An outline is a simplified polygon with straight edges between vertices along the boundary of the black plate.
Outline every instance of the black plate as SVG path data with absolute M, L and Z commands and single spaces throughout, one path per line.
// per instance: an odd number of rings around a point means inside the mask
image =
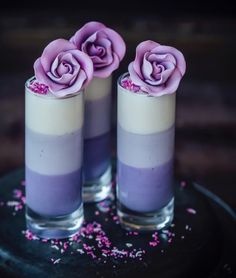
M 32 277 L 36 278 L 57 277 L 110 277 L 151 277 L 163 278 L 168 277 L 221 277 L 235 277 L 236 269 L 236 217 L 234 212 L 216 196 L 199 185 L 189 183 L 176 183 L 176 196 L 174 225 L 167 230 L 158 233 L 132 234 L 120 228 L 115 212 L 115 204 L 112 198 L 96 205 L 85 205 L 85 222 L 81 236 L 72 240 L 42 242 L 30 234 L 25 234 L 24 205 L 21 209 L 24 199 L 21 195 L 24 190 L 24 186 L 20 184 L 24 176 L 24 169 L 9 174 L 0 180 L 0 277 Z

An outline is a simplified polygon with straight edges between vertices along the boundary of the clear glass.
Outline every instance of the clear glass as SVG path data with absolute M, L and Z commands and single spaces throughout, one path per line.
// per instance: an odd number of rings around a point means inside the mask
M 118 81 L 118 113 L 117 136 L 117 212 L 122 226 L 129 230 L 137 230 L 141 231 L 158 230 L 166 227 L 172 223 L 174 212 L 173 170 L 174 141 L 175 125 L 175 94 L 153 97 L 143 93 L 135 93 L 123 88 L 120 84 L 121 80 L 125 77 L 126 74 L 120 77 Z
M 39 237 L 46 238 L 64 238 L 75 234 L 79 229 L 83 221 L 82 181 L 83 134 L 84 110 L 83 91 L 76 95 L 63 98 L 57 98 L 50 93 L 46 95 L 42 95 L 32 92 L 28 87 L 29 82 L 33 81 L 33 77 L 26 82 L 25 91 L 25 167 L 26 189 L 26 220 L 27 228 Z
M 111 180 L 112 176 L 111 171 L 111 147 L 110 140 L 111 118 L 111 100 L 112 80 L 111 76 L 103 79 L 95 77 L 86 89 L 85 92 L 85 114 L 84 137 L 84 154 L 83 177 L 83 198 L 84 202 L 97 202 L 106 198 L 111 191 Z

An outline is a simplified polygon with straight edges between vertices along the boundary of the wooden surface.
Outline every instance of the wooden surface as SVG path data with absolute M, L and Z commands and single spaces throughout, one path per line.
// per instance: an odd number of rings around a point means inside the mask
M 165 17 L 153 14 L 132 14 L 122 13 L 122 23 L 119 14 L 107 13 L 96 13 L 96 11 L 90 11 L 50 14 L 46 12 L 24 12 L 22 9 L 20 13 L 15 12 L 1 13 L 0 20 L 0 51 L 1 55 L 0 84 L 0 177 L 11 170 L 23 165 L 24 161 L 24 81 L 33 74 L 32 66 L 34 61 L 41 53 L 45 45 L 50 41 L 59 37 L 69 38 L 79 27 L 87 21 L 94 19 L 99 20 L 119 31 L 127 43 L 127 54 L 119 69 L 114 73 L 114 99 L 115 101 L 115 81 L 119 74 L 127 70 L 128 63 L 134 58 L 135 48 L 140 41 L 147 39 L 152 39 L 162 43 L 172 45 L 182 50 L 186 57 L 187 63 L 187 73 L 183 80 L 178 92 L 176 126 L 176 150 L 175 157 L 177 177 L 191 179 L 199 182 L 217 194 L 236 209 L 236 92 L 235 70 L 236 58 L 235 52 L 236 46 L 236 20 L 231 17 L 193 16 L 186 16 Z M 115 131 L 115 105 L 114 101 L 113 119 L 113 128 Z

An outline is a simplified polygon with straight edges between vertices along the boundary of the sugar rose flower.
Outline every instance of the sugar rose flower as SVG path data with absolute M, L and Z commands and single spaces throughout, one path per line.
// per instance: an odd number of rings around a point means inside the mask
M 93 76 L 93 64 L 90 58 L 84 53 L 78 50 L 75 45 L 66 40 L 62 39 L 57 39 L 48 44 L 44 50 L 41 57 L 36 60 L 34 64 L 35 78 L 40 82 L 47 85 L 53 94 L 58 97 L 64 97 L 64 96 L 77 93 L 83 89 L 89 82 Z
M 148 40 L 141 43 L 137 46 L 136 51 L 136 56 L 134 61 L 129 64 L 128 70 L 132 81 L 135 85 L 140 86 L 141 90 L 151 95 L 156 96 L 161 96 L 161 95 L 174 93 L 177 89 L 179 85 L 181 79 L 185 73 L 186 67 L 186 63 L 183 55 L 180 51 L 173 47 L 161 45 L 153 41 Z
M 74 36 L 69 40 L 75 44 L 78 49 L 89 55 L 93 62 L 94 68 L 94 77 L 107 78 L 114 70 L 118 68 L 120 62 L 123 58 L 125 54 L 126 48 L 125 44 L 122 38 L 118 33 L 111 29 L 106 27 L 105 25 L 99 22 L 89 22 L 76 32 Z

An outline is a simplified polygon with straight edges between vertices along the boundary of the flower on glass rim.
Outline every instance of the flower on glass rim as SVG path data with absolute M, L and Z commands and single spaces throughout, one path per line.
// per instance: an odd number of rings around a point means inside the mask
M 70 42 L 74 43 L 78 49 L 89 55 L 93 62 L 94 68 L 94 76 L 96 77 L 105 78 L 111 75 L 114 70 L 118 68 L 120 62 L 123 58 L 125 54 L 126 48 L 125 44 L 122 38 L 118 33 L 111 29 L 106 27 L 105 25 L 99 22 L 89 22 L 76 32 L 74 36 L 70 40 Z
M 173 47 L 161 45 L 160 44 L 150 40 L 148 40 L 139 44 L 136 49 L 136 56 L 134 61 L 129 64 L 128 70 L 132 81 L 135 85 L 140 86 L 141 90 L 151 95 L 156 96 L 161 96 L 161 95 L 174 93 L 177 89 L 179 85 L 180 81 L 185 73 L 186 67 L 186 63 L 183 55 L 180 51 Z
M 55 96 L 59 97 L 63 97 L 67 95 L 77 93 L 83 89 L 89 82 L 93 76 L 93 64 L 90 58 L 84 53 L 78 50 L 75 45 L 64 39 L 57 39 L 48 44 L 44 50 L 40 58 L 35 61 L 34 66 L 35 76 L 38 81 L 48 86 L 50 90 Z

